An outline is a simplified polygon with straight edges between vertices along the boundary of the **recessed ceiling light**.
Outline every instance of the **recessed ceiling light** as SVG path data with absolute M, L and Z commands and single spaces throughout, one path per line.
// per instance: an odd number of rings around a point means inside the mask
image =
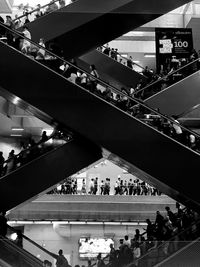
M 155 54 L 145 54 L 144 57 L 151 58 L 155 58 Z
M 19 127 L 14 127 L 10 130 L 15 131 L 24 131 L 24 128 L 19 128 L 21 127 L 17 128 Z

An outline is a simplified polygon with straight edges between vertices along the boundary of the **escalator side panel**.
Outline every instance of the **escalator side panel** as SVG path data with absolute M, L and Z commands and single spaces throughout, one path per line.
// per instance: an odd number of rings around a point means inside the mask
M 82 67 L 86 67 L 87 70 L 89 70 L 89 65 L 94 64 L 96 67 L 99 73 L 101 78 L 106 81 L 110 84 L 117 87 L 117 88 L 134 86 L 132 88 L 136 87 L 137 83 L 141 80 L 140 79 L 146 80 L 144 76 L 116 61 L 100 52 L 96 51 L 98 50 L 94 50 L 78 58 L 78 66 Z
M 64 78 L 18 52 L 10 48 L 4 44 L 0 44 L 0 55 L 1 59 L 0 63 L 1 73 L 1 86 L 48 114 L 59 122 L 65 125 L 116 155 L 152 176 L 156 179 L 167 185 L 166 190 L 162 192 L 170 195 L 173 190 L 180 192 L 190 198 L 195 202 L 199 203 L 199 191 L 198 187 L 194 187 L 196 180 L 196 175 L 199 171 L 200 156 L 196 153 L 170 139 L 138 120 L 130 116 L 125 113 L 86 91 L 75 84 L 70 83 Z M 20 73 L 27 73 L 23 77 L 23 83 Z M 37 75 L 37 79 L 33 79 L 33 74 Z M 187 182 L 189 177 L 190 183 Z M 7 55 L 5 59 L 3 55 Z
M 35 257 L 30 253 L 27 251 L 20 248 L 13 243 L 12 242 L 12 241 L 4 239 L 0 239 L 0 258 L 4 260 L 8 265 L 7 267 L 9 266 L 16 267 L 41 267 L 43 266 L 42 261 L 41 261 L 36 257 Z M 1 261 L 0 263 L 1 265 Z
M 98 160 L 102 158 L 100 150 L 88 143 L 83 144 L 80 142 L 71 141 L 71 142 L 66 144 L 59 148 L 47 154 L 42 156 L 31 162 L 12 172 L 0 179 L 0 197 L 1 207 L 6 210 L 11 209 L 33 197 L 36 198 L 40 193 L 45 192 L 49 188 L 65 178 L 75 173 L 93 163 Z
M 199 104 L 200 102 L 200 92 L 199 88 L 200 80 L 200 71 L 197 71 L 197 72 L 193 74 L 188 77 L 162 91 L 146 100 L 146 104 L 153 108 L 159 108 L 161 113 L 164 114 L 171 116 L 172 115 L 178 115 L 182 113 Z
M 113 0 L 105 1 L 107 0 L 98 1 L 84 0 L 74 2 L 74 3 L 56 11 L 48 15 L 40 17 L 40 18 L 28 24 L 28 26 L 32 34 L 33 40 L 38 41 L 41 37 L 45 38 L 45 41 L 48 41 L 67 32 L 69 32 L 81 26 L 81 25 L 93 20 L 103 15 L 108 12 L 112 12 L 112 10 L 132 1 L 133 0 Z M 48 30 L 44 32 L 44 29 Z
M 199 262 L 200 244 L 200 239 L 199 239 L 191 243 L 191 242 L 188 241 L 188 245 L 187 246 L 176 253 L 157 265 L 155 266 L 164 267 L 175 267 L 179 266 L 184 267 L 190 266 L 193 267 L 197 267 L 199 266 Z M 187 241 L 184 242 L 187 243 Z

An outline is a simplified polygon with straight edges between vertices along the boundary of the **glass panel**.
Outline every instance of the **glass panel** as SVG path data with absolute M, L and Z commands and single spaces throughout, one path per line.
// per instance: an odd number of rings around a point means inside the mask
M 196 222 L 193 222 L 190 227 L 189 227 L 185 230 L 182 231 L 176 235 L 174 234 L 172 238 L 168 241 L 162 242 L 164 241 L 153 241 L 144 243 L 145 249 L 148 249 L 148 253 L 142 256 L 141 259 L 133 261 L 138 265 L 136 266 L 144 267 L 142 266 L 149 267 L 153 266 L 156 264 L 162 261 L 189 244 L 194 240 L 198 238 L 200 233 L 200 221 Z
M 190 58 L 191 62 L 177 60 L 175 63 L 171 62 L 171 69 L 167 75 L 166 75 L 164 71 L 163 73 L 159 75 L 155 74 L 149 72 L 148 78 L 149 77 L 150 82 L 151 83 L 146 86 L 141 81 L 136 87 L 132 95 L 137 98 L 144 100 L 154 95 L 155 94 L 160 92 L 170 86 L 180 81 L 190 75 L 196 72 L 200 69 L 200 62 L 198 56 L 198 55 L 195 51 Z
M 38 267 L 39 266 L 43 266 L 41 261 L 39 259 L 35 258 L 30 254 L 25 252 L 10 241 L 5 239 L 0 238 L 0 248 L 1 246 L 0 253 L 0 258 L 4 261 L 12 266 L 20 267 L 21 266 L 26 267 L 30 267 L 34 266 Z
M 179 209 L 178 213 L 174 214 L 173 213 L 174 219 L 170 218 L 173 222 L 169 221 L 169 217 L 163 218 L 162 228 L 158 228 L 160 227 L 158 222 L 155 224 L 151 224 L 148 229 L 148 234 L 146 231 L 142 234 L 135 235 L 135 238 L 130 241 L 130 249 L 127 245 L 122 245 L 121 249 L 113 250 L 111 254 L 106 257 L 105 260 L 110 262 L 107 266 L 111 267 L 122 266 L 130 267 L 134 266 L 145 267 L 152 267 L 154 266 L 182 248 L 189 244 L 194 240 L 198 238 L 200 233 L 200 216 L 196 213 L 189 209 L 185 208 L 184 210 Z M 95 262 L 92 266 L 96 266 Z M 147 238 L 143 238 L 146 236 L 147 234 Z
M 4 40 L 8 45 L 13 46 L 30 58 L 36 60 L 52 69 L 65 77 L 70 82 L 79 85 L 84 90 L 86 90 L 90 93 L 96 95 L 119 109 L 150 127 L 155 129 L 169 138 L 174 140 L 191 149 L 198 153 L 200 152 L 200 135 L 181 125 L 175 116 L 169 117 L 160 113 L 159 110 L 155 110 L 149 107 L 140 100 L 133 97 L 134 93 L 131 94 L 131 91 L 124 89 L 121 91 L 100 79 L 97 71 L 94 65 L 90 65 L 91 72 L 89 73 L 77 67 L 75 61 L 68 62 L 64 60 L 45 48 L 44 46 L 36 44 L 24 36 L 6 27 L 2 24 L 0 24 L 5 31 L 6 28 L 6 41 Z M 195 60 L 179 70 L 174 72 L 169 76 L 167 76 L 170 82 L 179 79 L 179 76 L 191 74 L 199 68 L 199 60 Z M 157 89 L 157 85 L 161 85 L 164 80 L 166 84 L 166 78 L 164 78 L 153 85 L 153 84 L 149 87 L 154 90 Z M 144 92 L 148 91 L 147 88 Z M 20 43 L 18 39 L 21 39 Z

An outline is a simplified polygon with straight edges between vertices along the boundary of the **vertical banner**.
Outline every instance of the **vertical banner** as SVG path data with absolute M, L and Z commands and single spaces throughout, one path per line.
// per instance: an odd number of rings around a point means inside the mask
M 159 74 L 162 70 L 163 71 L 169 72 L 172 66 L 171 62 L 173 61 L 181 64 L 181 62 L 187 63 L 192 52 L 193 48 L 193 44 L 192 29 L 182 28 L 155 28 L 156 48 L 156 57 L 157 71 Z

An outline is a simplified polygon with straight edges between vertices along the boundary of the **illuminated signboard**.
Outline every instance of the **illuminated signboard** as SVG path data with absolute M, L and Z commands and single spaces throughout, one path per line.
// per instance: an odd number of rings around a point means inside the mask
M 156 51 L 157 69 L 159 72 L 161 64 L 162 65 L 166 65 L 172 57 L 173 56 L 175 56 L 180 59 L 183 58 L 189 58 L 191 54 L 193 48 L 193 44 L 192 29 L 183 28 L 156 28 L 155 30 L 156 42 Z

